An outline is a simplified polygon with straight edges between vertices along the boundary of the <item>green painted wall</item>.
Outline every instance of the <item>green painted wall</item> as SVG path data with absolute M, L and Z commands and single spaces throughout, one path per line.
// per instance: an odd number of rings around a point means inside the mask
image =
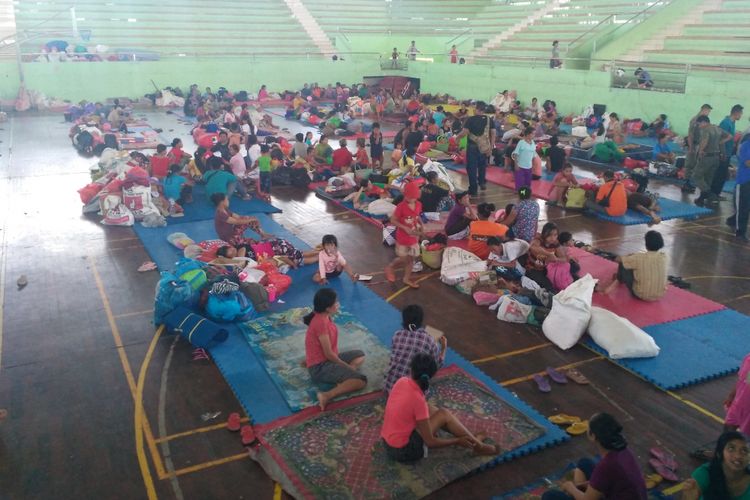
M 722 118 L 732 105 L 738 103 L 747 104 L 746 77 L 718 72 L 688 75 L 686 94 L 644 91 L 632 89 L 610 89 L 609 73 L 591 70 L 549 70 L 545 65 L 536 68 L 516 66 L 460 65 L 412 62 L 406 75 L 421 78 L 423 92 L 448 93 L 462 99 L 489 99 L 503 89 L 516 89 L 521 100 L 526 102 L 533 97 L 555 100 L 562 114 L 579 113 L 586 104 L 603 103 L 623 117 L 650 120 L 660 113 L 668 114 L 676 131 L 683 134 L 689 120 L 702 103 L 709 102 L 714 106 L 714 118 Z M 53 96 L 74 101 L 83 99 L 96 100 L 118 96 L 139 97 L 153 90 L 151 79 L 161 86 L 179 86 L 184 88 L 193 83 L 214 88 L 223 85 L 231 89 L 256 91 L 262 83 L 275 90 L 300 88 L 303 82 L 332 83 L 338 81 L 350 83 L 360 81 L 363 76 L 406 73 L 381 71 L 377 59 L 339 61 L 323 60 L 271 60 L 242 62 L 228 59 L 197 60 L 179 59 L 156 62 L 116 63 L 68 63 L 54 64 L 28 63 L 23 65 L 28 88 Z M 18 75 L 16 64 L 6 63 L 0 66 L 0 98 L 11 99 L 17 95 Z
M 347 32 L 345 40 L 340 34 L 336 38 L 336 46 L 340 51 L 363 52 L 377 52 L 384 55 L 390 54 L 395 46 L 403 56 L 413 39 L 416 43 L 416 47 L 428 57 L 436 57 L 428 54 L 440 54 L 435 60 L 447 59 L 450 46 L 446 47 L 446 43 L 461 33 L 459 32 L 452 33 L 448 36 L 428 37 L 421 37 L 406 35 L 385 35 L 376 37 L 356 35 Z M 469 48 L 473 46 L 467 43 L 466 47 Z

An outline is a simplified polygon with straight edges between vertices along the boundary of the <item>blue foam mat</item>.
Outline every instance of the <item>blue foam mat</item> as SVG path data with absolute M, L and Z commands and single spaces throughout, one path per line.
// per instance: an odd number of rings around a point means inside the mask
M 659 214 L 663 221 L 677 218 L 694 219 L 700 216 L 714 213 L 711 209 L 706 208 L 666 198 L 659 198 L 659 204 L 662 210 Z M 623 225 L 632 225 L 649 223 L 652 220 L 644 214 L 629 209 L 624 216 L 614 217 L 603 213 L 595 212 L 597 218 Z
M 183 206 L 184 210 L 184 217 L 167 217 L 168 226 L 201 220 L 213 220 L 216 209 L 208 198 L 205 191 L 205 187 L 201 185 L 196 185 L 193 189 L 193 202 Z M 260 199 L 242 200 L 234 195 L 230 201 L 230 211 L 243 215 L 261 213 L 281 213 L 280 209 Z
M 197 242 L 217 238 L 213 220 L 202 220 L 177 224 L 156 228 L 146 228 L 139 224 L 133 225 L 133 230 L 141 240 L 148 254 L 157 265 L 160 270 L 169 270 L 182 256 L 182 252 L 167 242 L 167 235 L 177 232 L 184 233 Z M 299 249 L 308 249 L 309 245 L 298 238 L 288 230 L 272 219 L 269 215 L 256 213 L 252 215 L 258 218 L 264 231 L 270 233 L 287 240 Z M 254 233 L 248 230 L 247 235 L 252 237 Z
M 291 414 L 289 407 L 273 381 L 246 341 L 238 325 L 226 325 L 230 335 L 226 341 L 209 349 L 214 360 L 246 412 L 258 423 L 265 423 Z M 329 286 L 338 292 L 341 304 L 353 314 L 386 346 L 390 346 L 392 336 L 401 326 L 400 312 L 362 283 L 352 283 L 347 277 L 331 279 Z M 482 469 L 532 453 L 568 440 L 567 434 L 509 391 L 503 388 L 471 363 L 449 348 L 445 360 L 446 365 L 455 364 L 484 384 L 508 403 L 526 415 L 545 430 L 545 434 L 537 439 L 499 457 L 485 465 Z M 168 269 L 180 258 L 180 252 L 166 241 L 166 235 L 177 230 L 186 233 L 197 241 L 215 237 L 212 221 L 198 221 L 174 227 L 154 228 L 133 227 L 155 262 L 163 269 Z M 318 287 L 311 280 L 317 266 L 307 266 L 290 272 L 293 282 L 289 291 L 281 297 L 285 304 L 273 303 L 268 314 L 294 307 L 309 306 Z M 310 247 L 267 215 L 259 214 L 258 218 L 264 230 L 286 239 L 302 250 Z
M 613 361 L 630 370 L 662 389 L 673 390 L 721 377 L 736 372 L 741 365 L 744 357 L 750 350 L 750 317 L 730 309 L 728 309 L 686 319 L 650 326 L 643 329 L 652 336 L 662 350 L 656 358 L 634 359 L 621 359 Z M 584 343 L 591 348 L 605 355 L 606 351 L 588 338 Z
M 228 341 L 211 349 L 211 354 L 246 411 L 256 422 L 263 423 L 290 415 L 291 411 L 268 374 L 256 378 L 255 373 L 261 365 L 249 346 L 243 339 L 238 327 L 233 327 Z M 400 312 L 362 283 L 353 283 L 345 277 L 330 280 L 330 287 L 337 291 L 342 306 L 357 317 L 379 340 L 389 347 L 394 332 L 400 329 Z M 545 435 L 519 448 L 501 456 L 485 467 L 516 458 L 568 440 L 568 435 L 510 392 L 502 387 L 450 348 L 445 359 L 445 365 L 455 364 L 487 386 L 509 404 L 522 412 L 545 430 Z M 293 286 L 282 298 L 286 304 L 273 304 L 270 313 L 294 307 L 310 306 L 314 292 L 320 288 L 311 281 L 316 266 L 307 266 L 289 273 L 293 278 Z
M 374 220 L 381 223 L 387 220 L 388 216 L 378 216 L 362 210 L 356 209 L 351 201 L 343 201 L 343 199 L 335 198 L 326 193 L 324 188 L 319 187 L 315 191 L 316 195 L 319 197 L 332 202 L 344 208 L 346 208 L 360 215 L 365 218 Z

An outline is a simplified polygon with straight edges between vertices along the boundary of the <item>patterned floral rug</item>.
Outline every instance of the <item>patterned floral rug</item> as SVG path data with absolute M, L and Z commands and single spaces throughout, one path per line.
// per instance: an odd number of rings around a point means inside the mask
M 261 361 L 283 395 L 292 411 L 297 411 L 317 404 L 316 390 L 329 388 L 318 388 L 312 383 L 305 365 L 305 336 L 307 328 L 303 321 L 303 317 L 310 312 L 311 308 L 293 308 L 284 312 L 273 314 L 245 323 L 242 330 L 250 346 Z M 382 390 L 384 375 L 388 367 L 390 353 L 380 340 L 363 325 L 351 314 L 342 310 L 333 318 L 339 330 L 339 352 L 355 349 L 363 350 L 367 358 L 360 371 L 368 377 L 368 384 L 360 393 Z
M 342 403 L 325 412 L 310 409 L 259 429 L 262 444 L 285 477 L 282 483 L 291 484 L 299 495 L 306 498 L 394 498 L 403 499 L 420 498 L 461 477 L 493 461 L 495 457 L 480 457 L 463 448 L 453 447 L 430 450 L 428 457 L 414 464 L 404 465 L 388 459 L 379 435 L 382 426 L 385 396 L 377 394 L 370 394 Z M 449 409 L 474 432 L 482 431 L 502 449 L 501 454 L 523 445 L 544 434 L 544 430 L 456 366 L 451 366 L 438 373 L 431 386 L 429 400 L 432 405 Z

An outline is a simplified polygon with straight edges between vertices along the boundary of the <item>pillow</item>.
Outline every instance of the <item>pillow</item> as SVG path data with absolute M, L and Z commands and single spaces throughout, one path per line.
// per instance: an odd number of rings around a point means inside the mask
M 580 339 L 586 330 L 591 316 L 591 307 L 593 291 L 597 280 L 587 274 L 554 296 L 551 310 L 541 327 L 546 337 L 560 348 L 565 350 L 574 346 Z
M 591 316 L 588 328 L 589 334 L 596 343 L 608 352 L 610 358 L 614 359 L 627 358 L 645 358 L 658 356 L 660 349 L 652 337 L 625 318 L 605 309 L 594 306 L 591 310 Z

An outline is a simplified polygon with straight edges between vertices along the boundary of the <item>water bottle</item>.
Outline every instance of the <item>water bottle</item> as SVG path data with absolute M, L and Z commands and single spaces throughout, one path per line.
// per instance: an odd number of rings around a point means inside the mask
M 266 289 L 268 294 L 268 299 L 271 303 L 276 301 L 276 289 L 275 285 L 271 284 L 269 284 Z

